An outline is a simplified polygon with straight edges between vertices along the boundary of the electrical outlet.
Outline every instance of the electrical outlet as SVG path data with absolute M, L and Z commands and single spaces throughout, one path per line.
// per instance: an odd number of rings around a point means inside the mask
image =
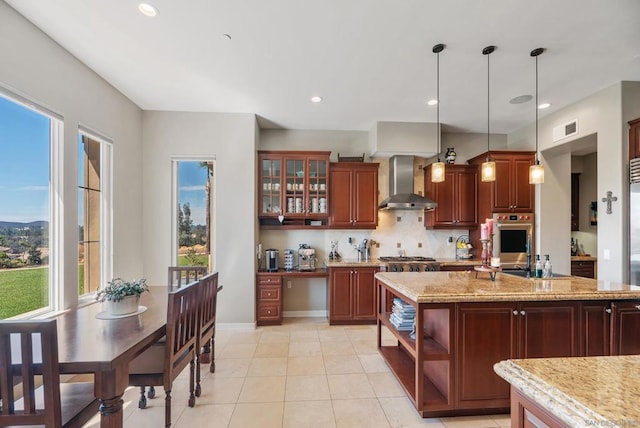
M 291 280 L 287 280 L 287 288 L 291 289 L 290 288 L 292 287 Z
M 603 252 L 603 259 L 606 260 L 610 260 L 611 256 L 610 254 L 610 250 L 608 249 L 604 249 Z
M 397 245 L 397 248 L 401 248 L 401 243 L 398 242 L 396 245 Z
M 453 237 L 451 236 L 449 236 L 447 242 L 448 244 L 452 244 L 453 242 Z
M 422 244 L 420 241 L 418 244 L 418 248 L 422 248 Z
M 397 216 L 396 219 L 397 222 L 401 222 L 402 218 L 403 217 Z
M 422 217 L 418 216 L 418 222 L 421 223 L 422 223 L 423 219 L 422 221 Z

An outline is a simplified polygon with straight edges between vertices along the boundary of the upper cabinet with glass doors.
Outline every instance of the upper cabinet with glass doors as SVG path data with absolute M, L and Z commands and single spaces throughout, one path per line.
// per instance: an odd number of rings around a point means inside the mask
M 318 151 L 259 151 L 259 199 L 258 216 L 262 226 L 320 227 L 326 226 L 329 213 L 328 199 L 329 179 L 329 160 L 330 152 Z

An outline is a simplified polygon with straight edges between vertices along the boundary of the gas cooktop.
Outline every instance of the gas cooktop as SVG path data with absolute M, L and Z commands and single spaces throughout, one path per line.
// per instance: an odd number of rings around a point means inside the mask
M 378 259 L 384 262 L 405 263 L 426 262 L 432 262 L 436 260 L 430 257 L 416 256 L 383 256 Z

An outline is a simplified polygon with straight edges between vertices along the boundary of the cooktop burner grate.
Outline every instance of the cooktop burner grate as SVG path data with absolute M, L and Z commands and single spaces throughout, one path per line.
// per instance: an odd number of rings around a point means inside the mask
M 432 262 L 436 260 L 430 257 L 416 256 L 383 256 L 378 259 L 384 262 L 405 263 L 426 262 Z

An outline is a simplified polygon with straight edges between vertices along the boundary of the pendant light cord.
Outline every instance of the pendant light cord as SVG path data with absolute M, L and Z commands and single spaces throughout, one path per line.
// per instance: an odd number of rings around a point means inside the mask
M 535 160 L 536 164 L 539 164 L 538 153 L 538 57 L 536 54 L 535 59 L 535 79 L 536 77 L 535 86 L 536 95 L 535 98 L 535 139 L 536 147 Z
M 486 161 L 488 162 L 490 161 L 490 157 L 489 153 L 490 149 L 490 62 L 489 57 L 491 53 L 493 53 L 496 47 L 492 45 L 486 47 L 482 50 L 482 54 L 487 55 L 487 156 Z
M 439 112 L 439 105 L 440 101 L 439 92 L 439 56 L 440 52 L 439 51 L 435 54 L 437 55 L 437 93 L 436 97 L 437 101 L 437 143 L 437 161 L 440 162 L 439 156 L 441 149 L 441 140 Z

